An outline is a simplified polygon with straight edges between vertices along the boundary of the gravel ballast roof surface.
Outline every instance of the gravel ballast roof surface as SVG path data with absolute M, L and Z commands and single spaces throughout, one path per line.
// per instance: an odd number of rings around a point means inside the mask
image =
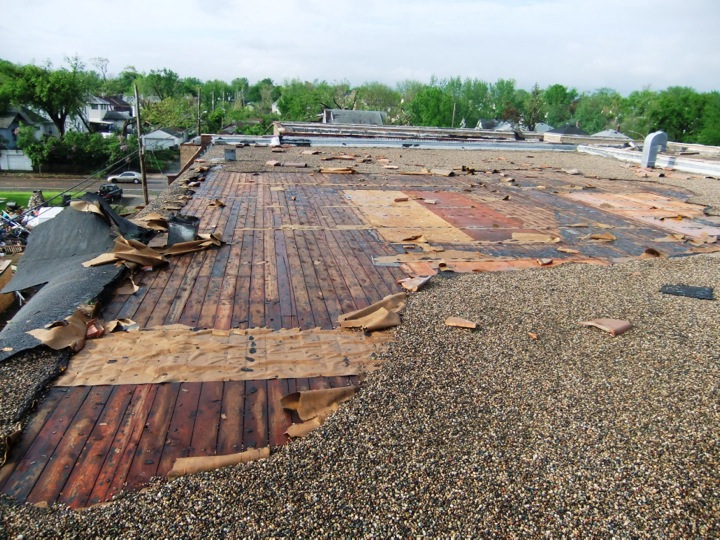
M 720 303 L 658 293 L 663 283 L 720 286 L 720 261 L 715 254 L 672 260 L 640 261 L 613 267 L 570 265 L 552 269 L 434 278 L 429 286 L 411 297 L 382 371 L 369 376 L 361 393 L 316 432 L 277 451 L 269 460 L 176 480 L 83 512 L 16 507 L 3 509 L 9 533 L 31 536 L 101 537 L 119 535 L 131 537 L 376 535 L 551 536 L 579 534 L 583 536 L 710 537 L 720 531 L 720 360 L 718 326 Z M 597 329 L 579 326 L 578 322 L 599 317 L 627 318 L 636 327 L 615 338 Z M 451 314 L 480 322 L 478 331 L 446 327 L 442 322 Z
M 368 376 L 359 395 L 310 436 L 277 450 L 269 460 L 169 481 L 159 480 L 143 493 L 126 493 L 112 503 L 77 512 L 20 505 L 0 495 L 1 522 L 9 538 L 340 536 L 482 536 L 719 537 L 720 522 L 720 303 L 658 293 L 664 283 L 719 287 L 720 256 L 713 254 L 635 262 L 610 267 L 570 265 L 549 269 L 436 277 L 421 292 L 412 294 L 382 369 Z M 544 164 L 554 168 L 578 168 L 586 177 L 662 182 L 664 178 L 640 179 L 620 162 L 576 153 L 431 151 L 408 149 L 323 149 L 323 155 L 298 157 L 300 149 L 287 149 L 287 159 L 264 148 L 242 148 L 235 163 L 222 163 L 223 170 L 283 172 L 263 165 L 267 159 L 317 161 L 309 166 L 343 166 L 344 162 L 320 162 L 319 156 L 344 152 L 388 157 L 392 163 L 436 168 L 466 166 L 504 170 Z M 0 377 L 4 386 L 3 419 L 8 429 L 16 411 L 43 386 L 36 381 L 60 370 L 58 356 L 38 357 L 25 372 L 20 359 L 0 365 Z M 630 320 L 636 327 L 615 338 L 597 329 L 579 326 L 579 322 L 602 317 Z M 718 199 L 717 179 L 674 179 L 673 184 L 697 193 L 699 202 Z M 446 327 L 442 322 L 450 315 L 479 321 L 478 331 Z M 172 200 L 187 189 L 179 181 L 145 211 L 161 208 L 163 199 Z M 359 172 L 390 175 L 375 163 L 357 165 Z M 207 152 L 208 166 L 223 153 L 222 146 Z

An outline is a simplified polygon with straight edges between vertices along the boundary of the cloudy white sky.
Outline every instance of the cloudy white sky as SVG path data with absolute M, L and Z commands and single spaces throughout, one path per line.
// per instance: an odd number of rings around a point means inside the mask
M 536 81 L 542 88 L 558 82 L 585 92 L 608 86 L 625 94 L 647 86 L 657 91 L 673 85 L 691 86 L 699 91 L 720 90 L 720 0 L 307 0 L 241 1 L 221 0 L 1 0 L 0 58 L 21 64 L 49 61 L 60 66 L 65 56 L 109 58 L 109 73 L 116 74 L 129 65 L 145 72 L 157 68 L 173 69 L 182 77 L 194 76 L 203 80 L 247 77 L 252 83 L 268 76 L 278 83 L 288 79 L 364 82 L 375 80 L 391 84 L 408 79 L 429 82 L 431 77 L 462 76 L 493 82 L 500 78 L 515 79 L 519 87 L 529 89 Z

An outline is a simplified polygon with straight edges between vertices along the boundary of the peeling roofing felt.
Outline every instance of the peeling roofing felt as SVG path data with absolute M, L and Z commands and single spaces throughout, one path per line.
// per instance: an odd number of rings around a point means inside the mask
M 87 194 L 86 200 L 104 208 L 109 217 L 107 221 L 94 212 L 83 212 L 68 207 L 52 220 L 39 225 L 31 232 L 26 250 L 20 262 L 15 276 L 1 292 L 6 293 L 43 285 L 42 289 L 18 312 L 0 334 L 6 350 L 0 351 L 0 362 L 24 350 L 38 346 L 40 342 L 26 332 L 65 318 L 73 313 L 79 305 L 100 296 L 110 284 L 121 277 L 124 269 L 113 266 L 83 268 L 82 263 L 112 249 L 114 245 L 113 227 L 129 236 L 144 236 L 140 228 L 115 214 L 110 207 L 95 195 Z

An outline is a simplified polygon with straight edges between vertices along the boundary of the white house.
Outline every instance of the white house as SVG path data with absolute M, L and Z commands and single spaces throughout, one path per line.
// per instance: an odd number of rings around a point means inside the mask
M 83 132 L 97 132 L 105 134 L 122 131 L 124 125 L 130 121 L 133 117 L 133 110 L 131 106 L 121 98 L 111 97 L 105 98 L 97 96 L 90 96 L 87 100 L 83 109 L 79 115 L 68 119 L 68 129 Z
M 183 131 L 166 128 L 161 129 L 157 129 L 149 133 L 142 136 L 144 146 L 149 150 L 164 149 L 178 146 L 187 141 L 187 132 Z

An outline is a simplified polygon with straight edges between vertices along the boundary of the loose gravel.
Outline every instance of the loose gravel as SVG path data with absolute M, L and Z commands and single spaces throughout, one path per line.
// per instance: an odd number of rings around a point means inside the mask
M 267 461 L 155 484 L 142 494 L 127 495 L 110 504 L 80 512 L 14 507 L 5 501 L 4 520 L 11 537 L 181 537 L 338 536 L 609 537 L 680 538 L 717 536 L 720 528 L 720 401 L 719 302 L 659 294 L 661 285 L 671 283 L 719 287 L 720 261 L 716 254 L 670 260 L 639 261 L 612 267 L 570 265 L 550 269 L 434 278 L 426 288 L 412 295 L 382 370 L 367 377 L 360 395 L 309 437 L 279 449 Z M 599 317 L 628 319 L 635 327 L 615 338 L 597 329 L 579 326 L 578 322 Z M 478 331 L 447 327 L 442 322 L 451 314 L 480 322 Z

